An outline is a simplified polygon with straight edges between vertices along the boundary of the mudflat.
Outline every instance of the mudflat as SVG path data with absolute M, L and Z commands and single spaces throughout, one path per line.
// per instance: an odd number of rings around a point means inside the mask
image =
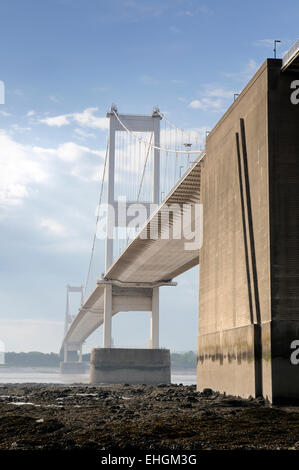
M 157 450 L 161 449 L 180 450 L 225 449 L 299 449 L 299 407 L 272 407 L 261 399 L 246 399 L 222 395 L 207 389 L 201 392 L 196 391 L 195 386 L 169 385 L 148 386 L 144 385 L 96 386 L 76 384 L 72 386 L 44 384 L 10 384 L 0 386 L 0 449 L 10 450 L 49 450 L 82 449 L 107 450 L 112 449 Z

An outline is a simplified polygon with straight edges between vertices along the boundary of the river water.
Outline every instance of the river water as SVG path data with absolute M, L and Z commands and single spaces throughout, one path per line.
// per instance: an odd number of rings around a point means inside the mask
M 89 383 L 89 377 L 88 373 L 84 374 L 61 374 L 59 368 L 54 368 L 46 367 L 48 368 L 34 367 L 0 367 L 0 384 L 11 383 L 45 383 L 60 384 Z M 179 384 L 190 385 L 196 383 L 196 374 L 195 370 L 173 370 L 171 374 L 171 382 Z

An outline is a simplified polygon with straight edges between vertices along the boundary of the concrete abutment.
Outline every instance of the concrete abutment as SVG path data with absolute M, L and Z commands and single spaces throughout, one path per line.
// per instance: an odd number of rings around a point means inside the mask
M 113 348 L 96 348 L 91 351 L 90 372 L 90 383 L 97 384 L 155 384 L 163 383 L 167 384 L 171 382 L 170 371 L 170 351 L 165 349 L 135 349 Z
M 299 79 L 299 71 L 281 72 L 281 60 L 268 59 L 208 136 L 205 162 L 202 170 L 203 244 L 200 254 L 199 331 L 198 342 L 197 386 L 200 391 L 207 386 L 215 390 L 245 397 L 262 395 L 272 403 L 299 403 L 299 366 L 291 362 L 291 343 L 299 337 L 299 106 L 291 103 L 292 82 Z

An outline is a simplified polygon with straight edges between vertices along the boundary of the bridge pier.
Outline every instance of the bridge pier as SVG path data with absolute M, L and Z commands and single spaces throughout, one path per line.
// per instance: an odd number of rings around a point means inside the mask
M 104 321 L 103 330 L 104 328 L 103 335 L 103 347 L 106 348 L 111 348 L 112 344 L 112 285 L 108 283 L 105 287 L 104 294 Z
M 159 347 L 159 287 L 154 287 L 152 293 L 152 304 L 151 317 L 150 348 L 153 349 L 158 349 Z
M 92 349 L 90 367 L 90 383 L 144 383 L 149 384 L 166 383 L 170 383 L 170 354 L 169 350 L 159 349 L 159 286 L 164 285 L 176 285 L 176 283 L 168 282 L 161 282 L 153 285 L 150 283 L 123 283 L 113 280 L 102 280 L 97 284 L 103 284 L 104 292 L 104 317 L 103 348 Z M 151 320 L 149 349 L 134 349 L 112 348 L 112 315 L 121 311 L 147 311 L 151 312 Z
M 170 372 L 170 351 L 165 349 L 144 349 L 110 348 L 97 348 L 92 350 L 91 354 L 90 373 L 90 383 L 97 384 L 149 384 L 170 383 L 171 379 Z
M 65 343 L 63 351 L 63 360 L 60 364 L 60 373 L 65 374 L 82 374 L 86 372 L 87 366 L 82 360 L 82 343 L 75 344 L 71 344 Z

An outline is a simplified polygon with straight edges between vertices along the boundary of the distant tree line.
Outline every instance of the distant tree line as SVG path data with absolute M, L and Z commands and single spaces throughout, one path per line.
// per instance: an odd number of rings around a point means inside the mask
M 34 351 L 34 352 L 21 353 L 9 352 L 5 353 L 5 363 L 7 366 L 24 367 L 59 367 L 60 362 L 62 359 L 59 354 L 53 353 L 43 353 Z M 179 369 L 192 369 L 196 368 L 196 353 L 192 351 L 182 353 L 171 353 L 171 362 L 172 368 Z M 90 353 L 83 355 L 82 359 L 86 362 L 90 362 Z M 73 357 L 69 357 L 69 360 L 77 360 L 77 356 L 74 352 Z
M 31 366 L 36 367 L 40 366 L 49 367 L 58 367 L 60 363 L 60 359 L 58 354 L 52 353 L 45 353 L 37 352 L 33 351 L 33 352 L 24 353 L 24 352 L 17 353 L 13 352 L 5 352 L 5 364 L 9 366 L 18 366 L 22 367 Z
M 190 352 L 180 353 L 171 353 L 171 364 L 172 368 L 179 369 L 194 369 L 196 368 L 197 360 L 197 356 L 195 352 L 193 351 L 188 351 Z

